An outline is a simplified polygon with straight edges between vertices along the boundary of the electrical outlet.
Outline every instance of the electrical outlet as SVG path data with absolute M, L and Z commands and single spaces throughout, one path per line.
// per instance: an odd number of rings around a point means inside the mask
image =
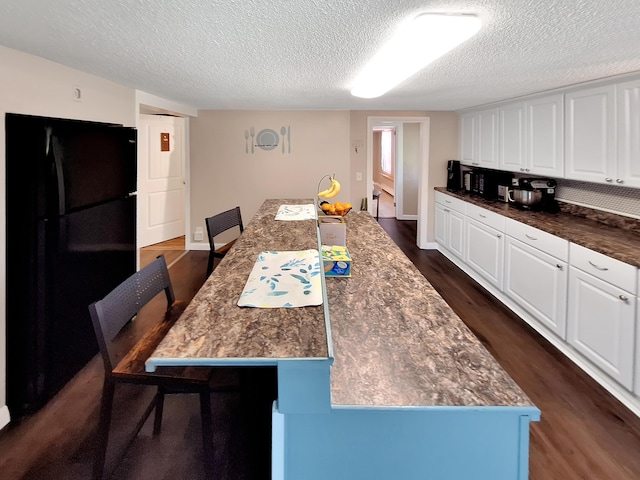
M 204 237 L 203 231 L 202 227 L 197 227 L 194 232 L 193 238 L 194 236 L 194 241 L 203 241 Z
M 356 181 L 362 181 L 362 172 L 356 172 Z

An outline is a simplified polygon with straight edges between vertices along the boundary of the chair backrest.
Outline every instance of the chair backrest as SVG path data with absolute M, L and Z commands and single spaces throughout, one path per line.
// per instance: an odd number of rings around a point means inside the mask
M 152 263 L 132 275 L 113 290 L 102 299 L 93 303 L 89 307 L 94 329 L 103 359 L 107 373 L 111 372 L 117 363 L 117 352 L 112 346 L 113 340 L 129 321 L 155 296 L 164 291 L 167 299 L 167 309 L 174 303 L 175 298 L 164 256 L 161 255 Z
M 214 243 L 214 237 L 227 230 L 236 226 L 238 226 L 241 234 L 243 231 L 243 225 L 241 215 L 240 208 L 239 206 L 205 219 L 208 233 L 211 250 L 215 250 Z

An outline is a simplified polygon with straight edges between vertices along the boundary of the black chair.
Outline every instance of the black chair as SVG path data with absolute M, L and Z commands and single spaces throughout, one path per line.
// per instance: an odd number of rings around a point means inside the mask
M 213 272 L 214 258 L 223 258 L 236 241 L 235 239 L 216 249 L 214 242 L 214 237 L 228 230 L 237 226 L 241 235 L 244 229 L 242 221 L 240 208 L 239 206 L 205 219 L 207 228 L 210 246 L 210 252 L 207 270 L 207 277 Z
M 229 387 L 213 388 L 212 384 L 214 369 L 203 367 L 189 367 L 185 368 L 163 367 L 152 373 L 145 372 L 145 362 L 185 308 L 184 302 L 176 302 L 164 256 L 159 256 L 156 260 L 127 279 L 101 300 L 91 304 L 89 308 L 105 369 L 97 447 L 93 475 L 94 480 L 103 479 L 115 388 L 118 383 L 149 385 L 157 387 L 157 392 L 138 423 L 126 446 L 130 446 L 151 413 L 155 408 L 154 435 L 160 434 L 163 409 L 164 395 L 175 393 L 199 393 L 200 399 L 205 466 L 207 479 L 213 474 L 213 439 L 210 395 L 211 391 L 231 391 Z M 167 308 L 162 319 L 142 334 L 135 334 L 140 328 L 132 318 L 151 300 L 164 291 L 167 301 Z M 137 342 L 130 338 L 143 337 Z

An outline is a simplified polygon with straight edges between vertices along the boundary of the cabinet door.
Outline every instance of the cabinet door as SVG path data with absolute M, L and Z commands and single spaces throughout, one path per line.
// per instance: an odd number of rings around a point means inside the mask
M 566 94 L 565 115 L 566 128 L 565 165 L 565 178 L 601 183 L 613 183 L 616 173 L 615 93 L 615 85 L 610 85 L 570 93 Z
M 526 167 L 525 160 L 525 134 L 526 130 L 525 123 L 525 103 L 521 102 L 503 106 L 499 108 L 500 120 L 500 127 L 499 140 L 500 144 L 499 157 L 499 165 L 501 170 L 513 171 L 516 172 L 525 171 Z
M 598 279 L 574 267 L 570 267 L 567 330 L 567 341 L 587 358 L 614 379 L 628 389 L 632 389 L 633 379 L 634 342 L 635 332 L 634 304 L 631 294 L 609 283 Z
M 451 210 L 448 213 L 448 244 L 449 250 L 461 258 L 464 258 L 465 232 L 464 226 L 465 216 L 458 212 Z
M 564 98 L 562 94 L 527 101 L 526 106 L 527 144 L 526 148 L 527 154 L 526 173 L 555 177 L 564 177 L 564 139 L 563 102 Z
M 566 315 L 568 271 L 567 264 L 541 251 L 515 239 L 507 236 L 505 240 L 505 265 L 504 292 L 562 339 L 566 339 Z
M 468 113 L 461 116 L 461 150 L 460 155 L 462 164 L 473 165 L 476 161 L 476 113 Z
M 470 266 L 489 281 L 489 282 L 502 291 L 503 267 L 504 241 L 502 233 L 471 218 L 466 218 L 466 239 L 467 245 L 465 251 L 465 262 Z
M 617 150 L 618 160 L 617 164 L 618 168 L 615 180 L 617 184 L 640 188 L 640 80 L 617 85 L 617 110 L 618 120 L 617 125 L 618 139 Z
M 499 156 L 498 145 L 498 108 L 481 111 L 477 113 L 477 132 L 478 137 L 477 144 L 477 162 L 480 167 L 497 169 Z
M 438 243 L 444 247 L 446 247 L 448 242 L 447 233 L 448 229 L 447 220 L 447 209 L 442 205 L 436 202 L 435 207 L 435 228 L 434 237 L 437 243 Z

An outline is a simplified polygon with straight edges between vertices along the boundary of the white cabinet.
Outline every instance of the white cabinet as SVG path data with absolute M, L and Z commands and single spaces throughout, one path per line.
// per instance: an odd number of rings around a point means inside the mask
M 504 251 L 504 217 L 474 205 L 467 204 L 465 262 L 498 289 L 502 291 Z
M 617 150 L 617 171 L 615 177 L 616 184 L 632 187 L 640 187 L 640 80 L 617 84 L 617 131 L 618 135 Z
M 564 240 L 521 223 L 508 219 L 506 224 L 504 292 L 530 314 L 562 339 L 566 339 L 566 315 L 568 276 L 568 241 Z
M 504 292 L 548 328 L 561 338 L 566 338 L 566 306 L 568 269 L 567 264 L 544 252 L 512 238 L 507 235 L 505 243 L 505 267 Z
M 461 139 L 460 143 L 461 147 L 460 157 L 461 163 L 468 165 L 473 165 L 476 160 L 476 113 L 469 113 L 461 115 Z
M 633 386 L 633 374 L 636 325 L 635 312 L 635 297 L 637 274 L 636 268 L 571 243 L 570 250 L 570 262 L 567 329 L 567 340 L 577 351 L 630 391 Z
M 526 102 L 526 158 L 525 173 L 555 177 L 564 177 L 564 98 L 562 94 L 558 94 L 530 100 Z
M 616 118 L 615 113 L 616 85 L 607 85 L 566 93 L 565 98 L 565 176 L 570 179 L 601 183 L 615 183 L 616 169 Z
M 499 149 L 498 140 L 498 109 L 494 108 L 475 112 L 466 113 L 461 116 L 461 162 L 466 165 L 496 169 L 498 168 Z
M 504 105 L 499 108 L 500 114 L 500 169 L 517 172 L 555 177 L 564 177 L 564 152 L 563 95 L 559 94 Z
M 460 258 L 464 258 L 465 235 L 464 224 L 465 220 L 464 209 L 464 202 L 436 191 L 435 218 L 435 238 L 436 242 Z
M 499 109 L 499 120 L 500 128 L 499 139 L 500 143 L 499 162 L 499 166 L 501 170 L 514 171 L 525 171 L 527 165 L 525 154 L 526 156 L 525 136 L 526 132 L 525 119 L 525 102 L 503 105 Z

